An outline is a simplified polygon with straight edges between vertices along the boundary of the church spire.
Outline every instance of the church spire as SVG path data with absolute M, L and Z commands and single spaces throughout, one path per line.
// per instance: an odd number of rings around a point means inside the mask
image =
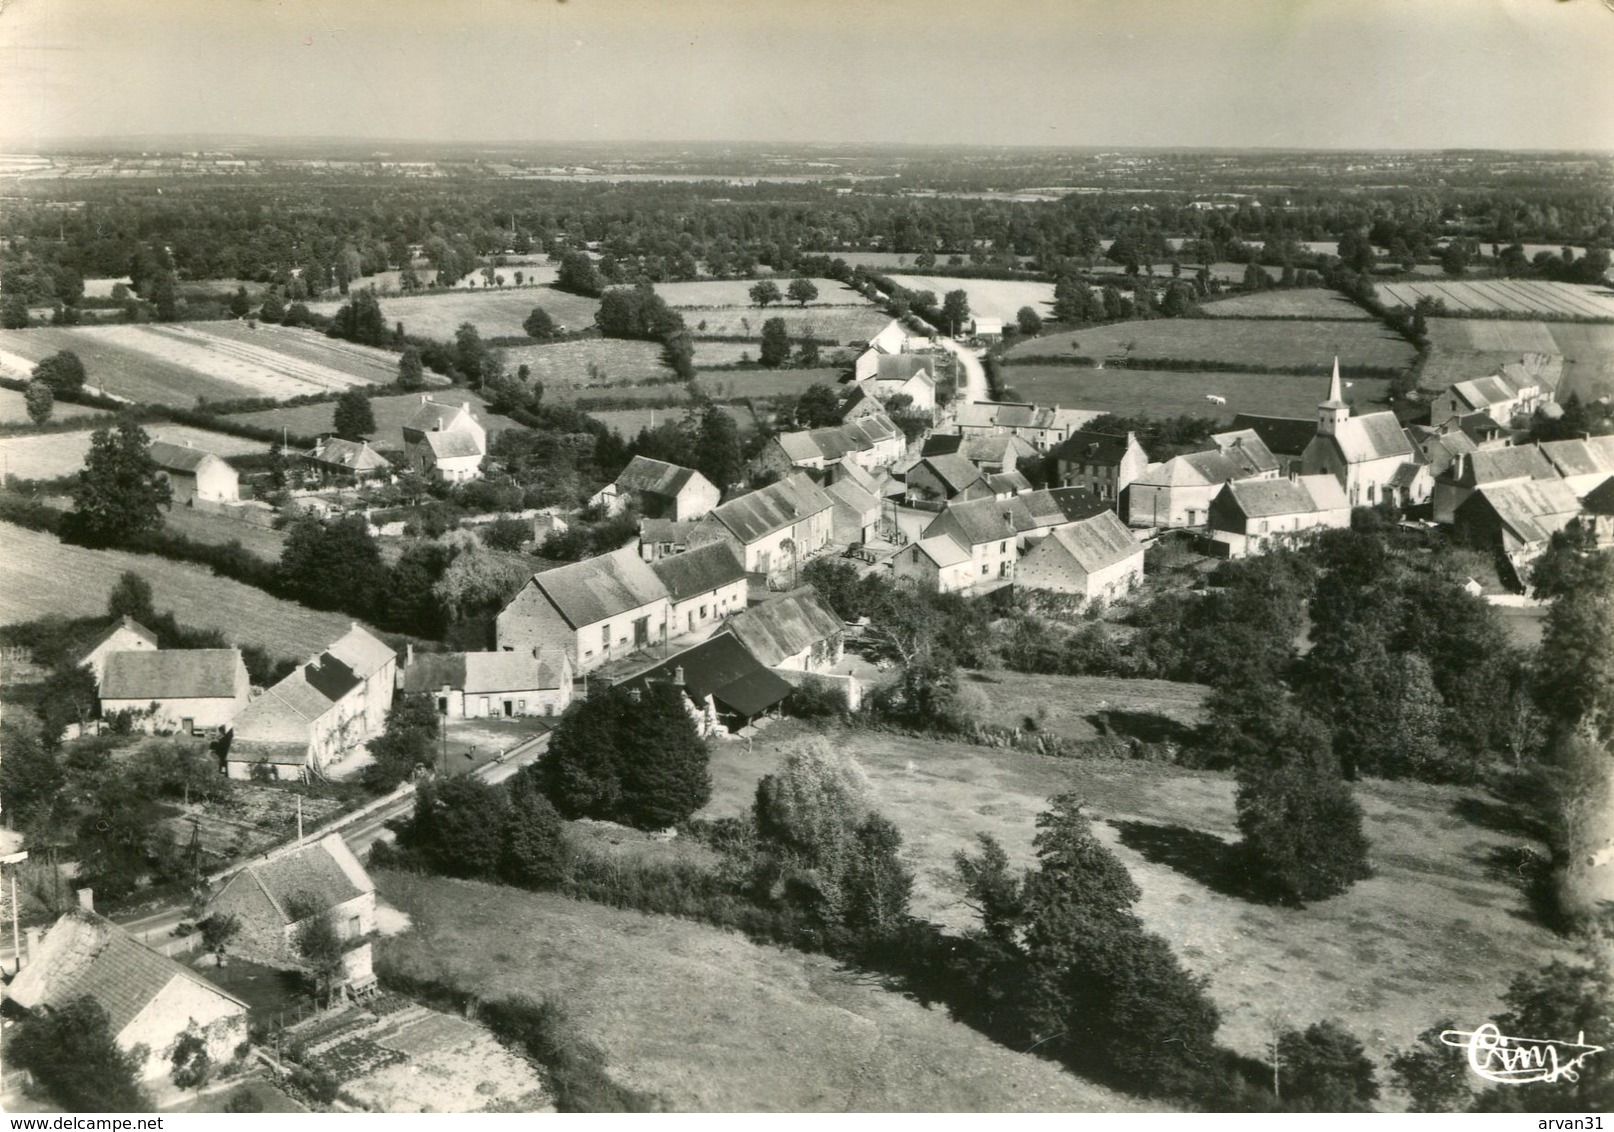
M 1335 355 L 1333 366 L 1328 399 L 1324 404 L 1325 407 L 1346 407 L 1342 394 L 1342 385 L 1338 359 Z
M 1328 399 L 1319 405 L 1318 430 L 1319 435 L 1334 435 L 1338 426 L 1349 417 L 1350 410 L 1342 395 L 1342 385 L 1337 355 L 1334 360 Z

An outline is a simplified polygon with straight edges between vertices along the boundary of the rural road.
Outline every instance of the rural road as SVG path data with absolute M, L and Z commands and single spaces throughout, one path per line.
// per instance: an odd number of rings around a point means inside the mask
M 961 402 L 990 401 L 989 389 L 983 364 L 972 349 L 946 336 L 939 336 L 937 341 L 958 359 L 963 369 L 965 378 L 964 386 L 956 399 Z
M 356 855 L 360 856 L 378 840 L 387 835 L 386 823 L 412 810 L 414 794 L 410 793 L 360 818 L 336 827 Z M 131 919 L 115 919 L 120 926 L 142 941 L 157 946 L 173 938 L 172 931 L 189 913 L 189 906 L 176 905 L 152 910 Z M 490 783 L 502 782 L 523 767 L 537 760 L 547 750 L 550 733 L 545 733 L 503 762 L 488 763 L 471 773 Z M 4 945 L 0 947 L 0 961 L 10 970 L 15 957 L 7 931 Z

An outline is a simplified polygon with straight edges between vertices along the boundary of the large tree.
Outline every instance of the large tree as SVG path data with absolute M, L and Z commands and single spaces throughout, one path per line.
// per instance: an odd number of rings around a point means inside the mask
M 150 456 L 150 437 L 139 424 L 126 418 L 115 427 L 100 428 L 91 435 L 91 445 L 73 491 L 74 509 L 67 524 L 72 535 L 91 545 L 106 546 L 123 544 L 164 524 L 164 510 L 172 501 L 172 489 Z
M 804 307 L 818 297 L 819 292 L 816 286 L 810 279 L 803 277 L 796 277 L 791 280 L 787 288 L 786 293 L 789 299 Z
M 28 417 L 37 425 L 44 425 L 50 418 L 54 408 L 54 395 L 50 386 L 42 381 L 34 380 L 29 383 L 24 395 L 25 407 Z
M 545 340 L 555 337 L 557 333 L 557 325 L 548 312 L 541 307 L 534 307 L 523 323 L 523 328 L 529 337 L 540 340 Z
M 741 480 L 744 472 L 744 463 L 738 427 L 734 419 L 723 406 L 707 404 L 702 413 L 693 446 L 694 468 L 720 489 L 724 490 Z
M 759 360 L 763 366 L 777 367 L 790 360 L 791 342 L 785 319 L 778 317 L 766 319 L 762 327 Z
M 376 423 L 370 400 L 363 390 L 355 388 L 347 390 L 340 394 L 335 403 L 333 426 L 337 435 L 348 440 L 360 440 L 376 431 Z
M 942 329 L 956 333 L 970 322 L 971 312 L 967 292 L 961 288 L 946 293 L 940 313 Z
M 117 1045 L 106 1010 L 92 997 L 82 996 L 47 1009 L 43 1014 L 22 1020 L 8 1040 L 10 1063 L 29 1072 L 53 1101 L 69 1112 L 134 1112 L 147 1110 L 148 1102 L 138 1086 L 138 1066 L 134 1057 Z
M 408 391 L 415 391 L 423 387 L 425 383 L 424 369 L 419 349 L 412 345 L 406 347 L 400 357 L 397 380 L 398 388 Z
M 279 565 L 280 582 L 295 599 L 312 607 L 368 614 L 385 588 L 386 576 L 380 553 L 363 517 L 355 515 L 326 522 L 311 516 L 300 517 L 289 526 Z
M 561 257 L 554 287 L 559 290 L 591 297 L 599 296 L 603 289 L 603 284 L 592 260 L 584 251 L 569 251 Z
M 749 293 L 751 300 L 760 308 L 765 308 L 768 304 L 781 301 L 782 294 L 777 284 L 771 280 L 762 280 L 751 287 Z
M 32 379 L 49 387 L 56 398 L 70 398 L 82 389 L 87 379 L 85 367 L 76 353 L 70 350 L 62 350 L 41 360 L 32 370 Z

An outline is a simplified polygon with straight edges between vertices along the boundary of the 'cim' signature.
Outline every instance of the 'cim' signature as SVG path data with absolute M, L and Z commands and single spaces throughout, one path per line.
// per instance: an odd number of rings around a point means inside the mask
M 1491 1081 L 1508 1084 L 1521 1084 L 1534 1082 L 1579 1081 L 1578 1068 L 1584 1060 L 1597 1053 L 1604 1052 L 1604 1047 L 1585 1044 L 1583 1031 L 1574 1043 L 1543 1039 L 1506 1037 L 1495 1026 L 1487 1022 L 1471 1032 L 1452 1030 L 1442 1032 L 1441 1041 L 1449 1046 L 1466 1049 L 1470 1066 L 1477 1074 Z

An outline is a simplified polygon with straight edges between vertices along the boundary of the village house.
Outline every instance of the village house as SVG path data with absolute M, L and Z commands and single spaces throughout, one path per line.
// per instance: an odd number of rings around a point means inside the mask
M 1578 439 L 1542 442 L 1538 447 L 1562 480 L 1579 497 L 1583 497 L 1614 474 L 1614 435 Z
M 1018 437 L 1030 443 L 1037 452 L 1046 453 L 1058 447 L 1084 426 L 1101 415 L 1098 411 L 1073 409 L 1016 402 L 971 401 L 956 407 L 948 429 L 967 437 L 975 437 L 1005 434 Z
M 1002 340 L 1003 334 L 1003 322 L 1002 318 L 978 317 L 972 320 L 969 327 L 970 336 L 978 341 L 986 343 L 994 343 Z
M 528 651 L 507 651 L 416 654 L 411 646 L 398 673 L 400 688 L 406 694 L 431 695 L 438 714 L 453 718 L 508 718 L 528 716 L 555 716 L 563 713 L 572 699 L 573 677 L 570 661 L 561 649 L 539 649 L 536 655 Z
M 958 455 L 967 460 L 986 475 L 1016 472 L 1023 461 L 1028 466 L 1035 466 L 1040 454 L 1030 441 L 1009 433 L 977 435 L 956 434 L 933 434 L 926 439 L 921 449 L 921 456 Z
M 1450 420 L 1462 418 L 1474 413 L 1483 414 L 1497 425 L 1506 426 L 1519 411 L 1520 393 L 1500 376 L 1487 376 L 1455 383 L 1444 390 L 1431 402 L 1430 425 L 1439 428 Z
M 1237 558 L 1292 544 L 1314 530 L 1349 528 L 1352 513 L 1337 479 L 1327 474 L 1268 480 L 1233 481 L 1224 485 L 1209 505 L 1208 534 L 1212 547 L 1224 557 Z
M 974 589 L 978 576 L 970 550 L 961 546 L 950 534 L 918 539 L 900 551 L 892 560 L 893 577 L 910 581 L 924 593 L 964 593 Z
M 19 1008 L 35 1014 L 46 1014 L 82 997 L 89 997 L 106 1012 L 110 1032 L 119 1050 L 136 1055 L 135 1076 L 141 1084 L 161 1087 L 169 1079 L 176 1042 L 188 1031 L 201 1037 L 206 1054 L 218 1066 L 233 1062 L 238 1048 L 248 1041 L 248 1006 L 243 1000 L 215 985 L 196 971 L 145 946 L 119 926 L 87 909 L 76 909 L 61 916 L 37 944 L 31 930 L 28 961 L 5 989 L 5 998 Z
M 750 464 L 750 472 L 757 475 L 771 473 L 783 477 L 798 469 L 820 471 L 843 463 L 854 464 L 871 473 L 890 467 L 902 457 L 907 444 L 903 434 L 882 412 L 862 416 L 833 427 L 782 433 L 771 438 Z
M 733 545 L 725 540 L 692 548 L 685 553 L 656 559 L 649 566 L 665 589 L 668 604 L 666 616 L 669 636 L 693 632 L 718 622 L 746 605 L 748 588 L 746 571 Z
M 845 624 L 829 608 L 813 586 L 806 585 L 744 609 L 730 617 L 723 630 L 732 634 L 766 667 L 813 673 L 827 673 L 844 658 Z
M 858 356 L 854 364 L 854 374 L 857 381 L 873 378 L 878 371 L 881 356 L 898 356 L 909 349 L 909 335 L 899 320 L 893 319 L 875 335 L 868 340 L 868 348 Z
M 137 729 L 148 732 L 179 732 L 184 734 L 227 727 L 248 704 L 251 685 L 239 648 L 217 649 L 143 650 L 107 654 L 98 690 L 102 718 L 129 711 Z
M 881 499 L 852 477 L 841 476 L 826 484 L 823 489 L 833 502 L 832 539 L 838 545 L 863 545 L 875 539 L 882 512 Z
M 1465 546 L 1503 555 L 1522 583 L 1526 567 L 1547 550 L 1552 535 L 1562 530 L 1578 517 L 1582 508 L 1571 489 L 1561 480 L 1518 479 L 1479 487 L 1456 508 L 1452 524 L 1453 538 Z
M 996 493 L 978 467 L 957 453 L 924 457 L 907 471 L 904 483 L 906 502 L 911 506 L 939 506 L 948 502 L 992 497 Z
M 942 536 L 948 537 L 969 552 L 973 568 L 974 588 L 990 587 L 1013 579 L 1021 541 L 1010 506 L 1004 501 L 984 499 L 950 504 L 924 529 L 923 538 L 927 540 Z
M 669 684 L 680 691 L 701 737 L 723 737 L 741 732 L 760 717 L 778 708 L 795 689 L 790 683 L 761 663 L 737 638 L 727 633 L 720 633 L 622 681 L 631 696 L 655 685 Z
M 1052 592 L 1076 597 L 1083 608 L 1096 601 L 1110 603 L 1142 584 L 1145 550 L 1115 513 L 1106 509 L 1088 517 L 1056 528 L 1025 555 L 1018 565 L 1017 584 L 1021 589 Z
M 700 527 L 697 521 L 683 522 L 661 519 L 641 519 L 639 526 L 639 543 L 640 557 L 648 563 L 672 555 L 682 553 L 688 549 L 690 535 Z
M 393 472 L 393 466 L 389 460 L 371 446 L 367 440 L 353 441 L 337 437 L 321 437 L 311 450 L 301 455 L 304 463 L 318 475 L 322 481 L 348 483 L 387 478 Z
M 605 486 L 590 499 L 590 505 L 604 508 L 608 514 L 618 514 L 630 505 L 646 518 L 684 522 L 697 520 L 717 506 L 722 491 L 698 471 L 642 456 L 635 456 L 614 482 Z
M 1610 477 L 1599 486 L 1586 494 L 1581 501 L 1582 513 L 1577 521 L 1589 535 L 1595 548 L 1601 550 L 1614 547 L 1614 477 Z
M 724 539 L 742 550 L 742 561 L 748 573 L 763 575 L 776 581 L 792 573 L 800 564 L 830 545 L 833 534 L 833 500 L 804 473 L 799 473 L 722 504 L 701 521 L 705 529 L 696 536 L 703 540 Z
M 1408 497 L 1400 486 L 1411 481 L 1402 471 L 1404 464 L 1417 464 L 1416 452 L 1394 412 L 1384 411 L 1354 417 L 1343 397 L 1339 366 L 1336 358 L 1327 399 L 1319 405 L 1317 429 L 1302 458 L 1302 474 L 1309 475 L 1327 473 L 1338 479 L 1351 506 L 1373 506 L 1388 502 L 1404 506 L 1424 501 Z
M 1197 527 L 1205 524 L 1211 501 L 1224 485 L 1233 481 L 1277 479 L 1279 463 L 1252 429 L 1236 433 L 1219 434 L 1211 438 L 1218 446 L 1214 450 L 1182 454 L 1159 464 L 1150 464 L 1129 486 L 1123 498 L 1123 512 L 1131 526 L 1159 528 Z
M 1558 471 L 1538 445 L 1477 450 L 1456 456 L 1443 474 L 1435 479 L 1433 487 L 1433 518 L 1437 523 L 1452 524 L 1457 510 L 1472 493 L 1482 487 L 1523 480 L 1545 481 L 1559 479 Z
M 907 395 L 911 400 L 911 409 L 932 414 L 937 406 L 936 390 L 938 385 L 934 359 L 928 355 L 907 353 L 895 355 L 877 355 L 873 373 L 862 379 L 872 381 L 871 393 L 879 401 L 884 403 L 899 395 Z
M 1147 455 L 1132 432 L 1122 436 L 1085 429 L 1079 430 L 1055 450 L 1052 457 L 1059 486 L 1084 488 L 1117 510 L 1123 493 L 1145 470 L 1149 463 Z
M 419 407 L 404 425 L 402 431 L 406 461 L 411 469 L 421 474 L 456 483 L 480 477 L 482 462 L 487 450 L 486 428 L 475 416 L 468 401 L 455 405 L 439 403 L 426 394 L 421 394 Z
M 248 780 L 260 765 L 269 777 L 299 779 L 327 776 L 365 742 L 382 731 L 396 688 L 397 657 L 391 648 L 355 623 L 351 631 L 253 700 L 236 716 L 226 758 L 229 777 Z
M 149 454 L 161 477 L 170 484 L 173 505 L 193 506 L 197 500 L 221 503 L 239 501 L 239 478 L 235 469 L 218 455 L 193 447 L 188 439 L 182 445 L 154 439 L 149 446 Z
M 577 673 L 586 673 L 606 663 L 665 640 L 668 633 L 669 602 L 666 588 L 653 568 L 630 547 L 533 575 L 496 617 L 496 642 L 499 650 L 533 653 L 542 649 L 561 649 Z
M 236 916 L 240 929 L 229 950 L 254 963 L 280 969 L 294 969 L 304 965 L 295 943 L 300 929 L 318 916 L 326 919 L 344 945 L 342 985 L 348 990 L 359 993 L 374 985 L 368 936 L 376 931 L 376 887 L 341 835 L 333 832 L 318 841 L 249 865 L 232 876 L 207 904 L 209 914 Z
M 1253 431 L 1277 461 L 1280 475 L 1286 476 L 1299 473 L 1305 451 L 1316 434 L 1317 422 L 1310 418 L 1292 418 L 1239 413 L 1233 419 L 1231 430 L 1235 432 Z
M 1407 434 L 1416 451 L 1418 460 L 1430 477 L 1437 478 L 1444 474 L 1458 456 L 1479 450 L 1479 446 L 1452 421 L 1442 429 L 1422 425 L 1408 427 Z
M 98 687 L 102 682 L 106 661 L 110 655 L 121 652 L 154 651 L 159 647 L 158 639 L 155 634 L 125 614 L 84 645 L 78 655 L 78 667 L 89 667 Z

